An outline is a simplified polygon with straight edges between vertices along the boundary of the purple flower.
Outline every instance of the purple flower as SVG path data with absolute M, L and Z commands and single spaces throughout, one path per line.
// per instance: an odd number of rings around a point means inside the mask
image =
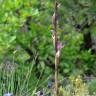
M 5 93 L 4 96 L 13 96 L 13 94 L 11 93 Z
M 61 42 L 59 40 L 57 43 L 57 50 L 59 50 L 63 48 L 63 46 Z

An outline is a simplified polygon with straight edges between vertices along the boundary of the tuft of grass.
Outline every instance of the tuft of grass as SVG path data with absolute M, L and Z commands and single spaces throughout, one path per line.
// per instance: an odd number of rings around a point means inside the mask
M 0 96 L 3 96 L 4 94 L 11 93 L 15 95 L 16 96 L 36 96 L 36 92 L 37 93 L 41 91 L 43 91 L 44 96 L 49 96 L 47 95 L 51 94 L 51 96 L 54 96 L 54 80 L 51 88 L 48 88 L 48 83 L 50 79 L 51 76 L 44 77 L 44 75 L 41 80 L 41 77 L 43 73 L 43 70 L 41 73 L 38 79 L 37 78 L 35 75 L 33 68 L 34 70 L 34 63 L 35 65 L 34 61 L 28 66 L 23 65 L 25 64 L 18 64 L 14 62 L 14 58 L 13 61 L 7 60 L 1 64 L 0 65 Z M 58 82 L 58 84 L 60 83 L 58 90 L 59 90 L 59 96 L 96 96 L 96 86 L 95 88 L 96 83 L 96 79 L 92 79 L 92 80 L 88 82 L 84 82 L 80 76 L 74 77 L 76 76 L 71 77 L 71 75 L 66 82 L 66 78 L 65 81 L 63 79 Z M 61 77 L 58 78 L 61 79 Z
M 29 66 L 25 66 L 25 64 L 18 64 L 14 62 L 14 58 L 13 57 L 13 61 L 7 60 L 1 64 L 0 65 L 0 96 L 3 96 L 4 94 L 11 93 L 15 95 L 16 96 L 34 96 L 34 95 L 39 87 L 41 87 L 49 80 L 47 80 L 49 77 L 45 79 L 44 79 L 45 77 L 41 79 L 40 78 L 43 73 L 43 70 L 41 73 L 38 79 L 37 78 L 35 75 L 33 68 L 34 70 L 34 63 L 35 65 L 34 60 Z

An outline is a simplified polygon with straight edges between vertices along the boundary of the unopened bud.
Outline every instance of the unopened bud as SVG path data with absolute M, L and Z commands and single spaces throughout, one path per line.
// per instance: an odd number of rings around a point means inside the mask
M 61 5 L 60 2 L 57 6 L 57 8 L 60 8 Z
M 52 17 L 52 22 L 53 26 L 56 25 L 57 21 L 57 16 L 55 12 Z
M 58 50 L 56 53 L 56 57 L 59 58 L 60 56 L 61 50 Z
M 55 46 L 55 36 L 56 35 L 52 34 L 53 45 Z
M 53 30 L 50 30 L 52 34 L 55 33 L 55 30 L 51 29 Z

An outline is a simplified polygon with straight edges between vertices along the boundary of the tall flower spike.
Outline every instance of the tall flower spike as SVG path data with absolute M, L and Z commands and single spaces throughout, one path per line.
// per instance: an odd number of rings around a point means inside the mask
M 58 96 L 59 95 L 58 86 L 58 66 L 60 62 L 60 54 L 62 47 L 63 47 L 61 42 L 58 40 L 57 33 L 57 29 L 58 17 L 57 19 L 58 14 L 58 12 L 57 14 L 58 8 L 59 6 L 57 2 L 55 2 L 55 8 L 54 13 L 52 17 L 52 24 L 53 30 L 51 30 L 52 34 L 52 38 L 55 50 L 55 77 L 54 75 L 55 79 L 55 84 L 54 82 L 55 87 L 54 90 L 55 88 L 54 92 L 54 96 Z

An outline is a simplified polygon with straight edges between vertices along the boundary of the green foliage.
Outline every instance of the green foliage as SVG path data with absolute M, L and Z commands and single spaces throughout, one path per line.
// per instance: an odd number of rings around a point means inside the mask
M 7 57 L 9 61 L 15 62 L 18 66 L 18 68 L 8 77 L 10 80 L 6 83 L 7 89 L 3 92 L 10 91 L 14 91 L 14 84 L 13 80 L 16 72 L 17 76 L 17 82 L 18 80 L 20 85 L 19 85 L 22 90 L 21 91 L 16 93 L 22 96 L 22 92 L 26 89 L 31 92 L 37 88 L 36 84 L 38 85 L 40 83 L 49 76 L 49 75 L 54 73 L 54 52 L 55 54 L 54 48 L 52 44 L 51 31 L 52 27 L 51 22 L 51 18 L 54 11 L 54 2 L 55 0 L 6 0 L 0 0 L 0 70 L 4 64 L 3 64 Z M 69 0 L 71 1 L 65 0 L 56 0 L 60 3 L 60 7 L 58 11 L 59 16 L 58 17 L 59 22 L 58 25 L 58 37 L 62 42 L 64 44 L 64 48 L 62 50 L 61 55 L 61 59 L 59 67 L 60 75 L 64 76 L 77 75 L 79 74 L 83 76 L 87 74 L 88 75 L 90 74 L 96 76 L 95 67 L 96 62 L 95 57 L 96 54 L 91 54 L 92 48 L 90 48 L 87 50 L 81 50 L 82 45 L 84 42 L 84 34 L 90 31 L 92 39 L 93 41 L 96 35 L 95 29 L 96 19 L 96 0 Z M 76 25 L 80 24 L 84 21 L 87 16 L 88 20 L 88 24 L 91 25 L 89 28 L 85 28 L 84 30 L 78 31 L 78 29 L 76 29 Z M 7 78 L 7 74 L 8 75 L 5 71 L 3 77 L 2 70 L 0 72 L 0 78 L 2 77 Z M 93 20 L 94 17 L 94 23 L 90 24 Z M 22 82 L 24 78 L 26 78 L 23 83 Z M 1 93 L 2 87 L 1 89 L 0 87 L 0 95 Z M 28 88 L 22 89 L 26 86 Z M 12 66 L 14 65 L 12 62 Z M 28 78 L 25 76 L 29 76 Z M 37 84 L 38 81 L 39 83 Z M 92 86 L 93 87 L 94 83 Z M 38 80 L 39 77 L 39 81 Z
M 92 81 L 88 83 L 89 91 L 91 94 L 95 92 L 96 92 L 96 80 L 94 78 Z

